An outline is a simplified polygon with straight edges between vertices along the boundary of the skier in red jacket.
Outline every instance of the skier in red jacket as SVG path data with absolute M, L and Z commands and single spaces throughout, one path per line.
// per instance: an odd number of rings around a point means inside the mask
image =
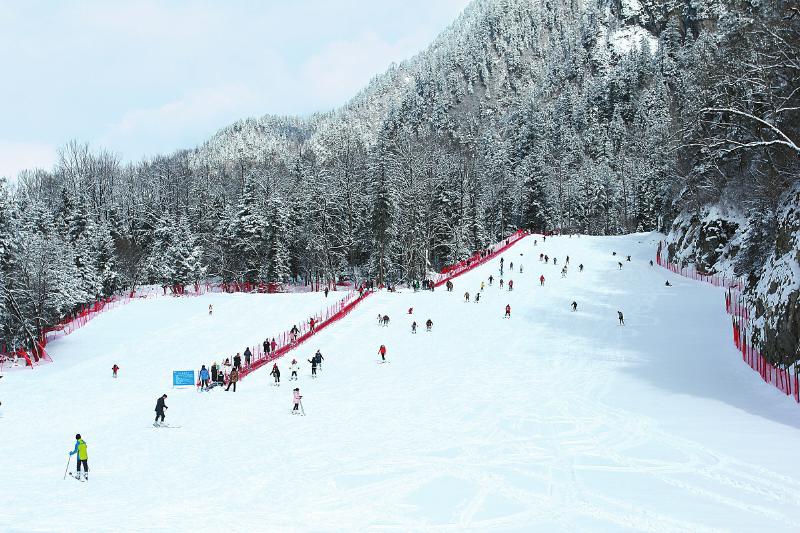
M 117 364 L 114 364 L 112 368 L 113 376 L 113 378 L 117 378 L 117 373 L 120 367 L 119 368 Z
M 510 318 L 511 314 L 511 309 L 510 304 L 507 304 L 505 308 L 505 314 L 504 318 Z
M 381 355 L 382 361 L 386 362 L 385 361 L 386 349 L 385 345 L 382 344 L 379 349 L 379 354 Z
M 539 279 L 540 279 L 540 286 L 543 286 L 545 281 L 545 279 L 544 275 L 541 275 Z

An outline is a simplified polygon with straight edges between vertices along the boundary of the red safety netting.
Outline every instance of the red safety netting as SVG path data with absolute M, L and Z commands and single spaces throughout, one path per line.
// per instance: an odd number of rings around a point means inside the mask
M 655 259 L 657 264 L 677 274 L 696 280 L 705 282 L 728 289 L 725 295 L 725 307 L 732 320 L 732 333 L 734 345 L 742 354 L 743 361 L 759 374 L 765 382 L 775 387 L 788 396 L 793 396 L 796 402 L 800 403 L 800 386 L 797 369 L 794 365 L 784 368 L 780 368 L 771 364 L 750 341 L 748 333 L 753 331 L 752 320 L 754 314 L 741 292 L 745 285 L 740 278 L 707 274 L 699 272 L 692 267 L 682 267 L 668 262 L 662 252 L 663 247 L 660 241 Z
M 485 263 L 499 254 L 505 251 L 529 234 L 524 230 L 518 230 L 514 234 L 486 249 L 475 252 L 472 256 L 453 265 L 449 265 L 443 268 L 441 272 L 434 277 L 434 285 L 438 287 L 448 281 Z

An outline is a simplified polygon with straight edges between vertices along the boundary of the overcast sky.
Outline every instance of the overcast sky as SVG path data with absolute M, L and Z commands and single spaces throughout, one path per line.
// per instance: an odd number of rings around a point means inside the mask
M 0 2 L 0 176 L 13 176 L 23 168 L 52 166 L 58 147 L 73 139 L 109 148 L 127 160 L 186 147 L 193 147 L 238 118 L 267 114 L 305 114 L 342 105 L 380 71 L 424 49 L 463 9 L 470 0 L 289 0 L 193 2 L 175 1 L 77 1 L 71 2 L 12 0 Z

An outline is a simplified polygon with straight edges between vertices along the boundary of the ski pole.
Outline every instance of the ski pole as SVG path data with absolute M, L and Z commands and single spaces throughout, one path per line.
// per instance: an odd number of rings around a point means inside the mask
M 305 416 L 304 408 L 302 402 L 302 400 L 300 400 L 299 403 L 301 409 L 302 415 L 303 416 Z
M 71 456 L 68 455 L 68 458 L 65 470 L 63 479 L 65 480 L 68 471 L 70 459 Z

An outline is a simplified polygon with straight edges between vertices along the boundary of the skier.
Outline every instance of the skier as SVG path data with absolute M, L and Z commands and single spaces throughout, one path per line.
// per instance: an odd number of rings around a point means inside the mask
M 312 378 L 316 378 L 317 366 L 317 361 L 316 356 L 315 356 L 310 359 L 308 359 L 308 362 L 312 365 L 311 368 L 311 372 Z
M 428 319 L 426 322 L 426 330 L 431 332 L 433 323 L 431 319 Z
M 665 286 L 669 287 L 673 286 L 672 285 L 669 281 L 668 279 L 665 283 Z
M 569 257 L 567 254 L 566 259 L 566 263 L 568 266 L 569 262 Z
M 69 454 L 71 456 L 77 454 L 77 469 L 76 473 L 73 477 L 80 480 L 81 468 L 83 467 L 84 474 L 83 479 L 84 481 L 88 481 L 88 460 L 87 445 L 79 433 L 74 436 L 76 440 L 74 448 Z
M 411 328 L 412 330 L 412 334 L 416 334 L 417 326 L 417 324 L 415 320 L 412 324 Z
M 557 264 L 557 259 L 555 256 L 553 259 L 553 265 L 556 266 Z
M 117 373 L 120 367 L 119 368 L 117 364 L 115 364 L 112 366 L 113 378 L 118 378 Z
M 475 303 L 479 303 L 480 298 L 481 294 L 479 293 L 477 293 L 475 299 Z
M 549 256 L 547 255 L 544 256 L 545 259 L 545 263 L 548 264 L 549 264 Z
M 511 291 L 513 290 L 513 280 L 509 280 L 508 285 L 508 290 Z
M 377 316 L 378 325 L 382 325 L 383 317 L 383 315 L 379 313 Z
M 211 367 L 211 380 L 215 385 L 218 380 L 219 369 L 217 364 L 218 363 L 214 362 Z
M 407 314 L 411 315 L 412 313 L 413 315 L 413 307 L 411 307 L 410 309 L 409 307 Z
M 540 254 L 539 258 L 540 262 L 543 261 L 544 255 L 545 254 L 541 253 Z
M 626 261 L 629 262 L 631 261 L 631 256 L 629 255 L 626 256 Z
M 501 278 L 499 282 L 499 286 L 501 290 L 502 289 L 504 284 L 504 280 Z
M 576 301 L 573 301 L 571 305 L 572 309 L 573 312 L 577 310 L 577 305 L 578 305 Z
M 501 268 L 504 262 L 504 258 L 502 256 L 500 259 L 500 262 Z
M 384 315 L 382 319 L 382 325 L 387 328 L 390 322 L 390 319 L 388 315 Z
M 579 272 L 582 272 L 584 268 L 584 265 L 583 264 L 579 264 Z
M 249 347 L 247 347 L 244 353 L 245 359 L 245 364 L 247 368 L 248 366 L 249 368 L 252 355 L 252 353 Z
M 379 348 L 379 354 L 381 355 L 382 361 L 383 362 L 385 362 L 386 349 L 385 345 L 382 344 Z
M 271 349 L 273 353 L 276 351 L 277 344 L 275 339 L 273 336 L 271 343 Z
M 493 282 L 493 278 L 494 279 L 492 275 L 490 275 L 488 279 L 490 287 L 491 286 Z
M 649 263 L 649 264 L 652 268 L 654 265 L 653 260 L 650 260 Z
M 299 367 L 297 363 L 297 360 L 293 358 L 292 360 L 289 368 L 291 373 L 290 380 L 296 380 L 298 379 L 297 374 Z
M 469 302 L 470 297 L 469 292 L 465 292 L 464 294 L 465 302 Z
M 300 395 L 299 388 L 295 388 L 293 392 L 293 400 L 294 406 L 292 412 L 292 414 L 297 414 L 301 402 L 302 396 Z
M 309 328 L 312 333 L 315 331 L 315 327 L 316 323 L 315 319 L 312 317 L 309 321 Z
M 618 317 L 619 325 L 624 325 L 624 320 L 623 313 L 620 311 L 618 311 Z
M 266 355 L 269 356 L 270 350 L 270 344 L 268 339 L 263 342 L 263 350 Z
M 233 392 L 236 392 L 236 384 L 238 380 L 239 376 L 239 371 L 237 367 L 234 367 L 230 374 L 229 378 L 229 382 L 228 385 L 225 390 L 228 392 L 232 384 L 233 386 Z
M 511 314 L 511 309 L 510 304 L 507 304 L 505 308 L 505 314 L 504 318 L 510 318 Z
M 509 270 L 513 272 L 513 262 L 514 261 L 510 262 L 509 266 Z
M 280 384 L 280 371 L 277 365 L 277 363 L 274 363 L 272 370 L 270 374 L 274 377 L 274 385 L 279 386 Z
M 238 369 L 237 370 L 241 368 L 241 355 L 237 352 L 233 359 L 233 365 L 234 369 Z
M 519 272 L 521 275 L 523 272 L 523 265 L 520 265 Z
M 564 278 L 566 277 L 567 273 L 567 268 L 565 264 L 561 271 L 561 277 Z
M 203 364 L 199 373 L 200 383 L 201 389 L 209 390 L 209 378 L 210 380 L 209 372 Z
M 318 366 L 318 369 L 321 370 L 322 362 L 325 359 L 322 355 L 320 350 L 318 349 L 315 354 L 314 357 Z
M 480 287 L 480 291 L 483 291 L 485 287 L 485 285 L 483 281 L 482 280 Z
M 623 265 L 622 266 L 622 262 L 618 262 L 618 269 L 621 270 Z
M 543 286 L 545 282 L 545 278 L 543 274 L 542 274 L 539 279 L 540 281 L 540 286 Z
M 165 405 L 165 401 L 167 397 L 167 394 L 163 394 L 162 396 L 157 399 L 157 403 L 155 409 L 156 415 L 154 423 L 154 426 L 158 427 L 165 419 L 165 415 L 164 410 L 169 408 Z M 160 417 L 160 423 L 158 422 Z
M 209 304 L 208 308 L 208 312 L 209 316 L 211 316 L 213 312 L 213 308 L 212 304 Z
M 329 292 L 329 288 L 326 286 L 324 290 L 324 295 L 327 299 Z

